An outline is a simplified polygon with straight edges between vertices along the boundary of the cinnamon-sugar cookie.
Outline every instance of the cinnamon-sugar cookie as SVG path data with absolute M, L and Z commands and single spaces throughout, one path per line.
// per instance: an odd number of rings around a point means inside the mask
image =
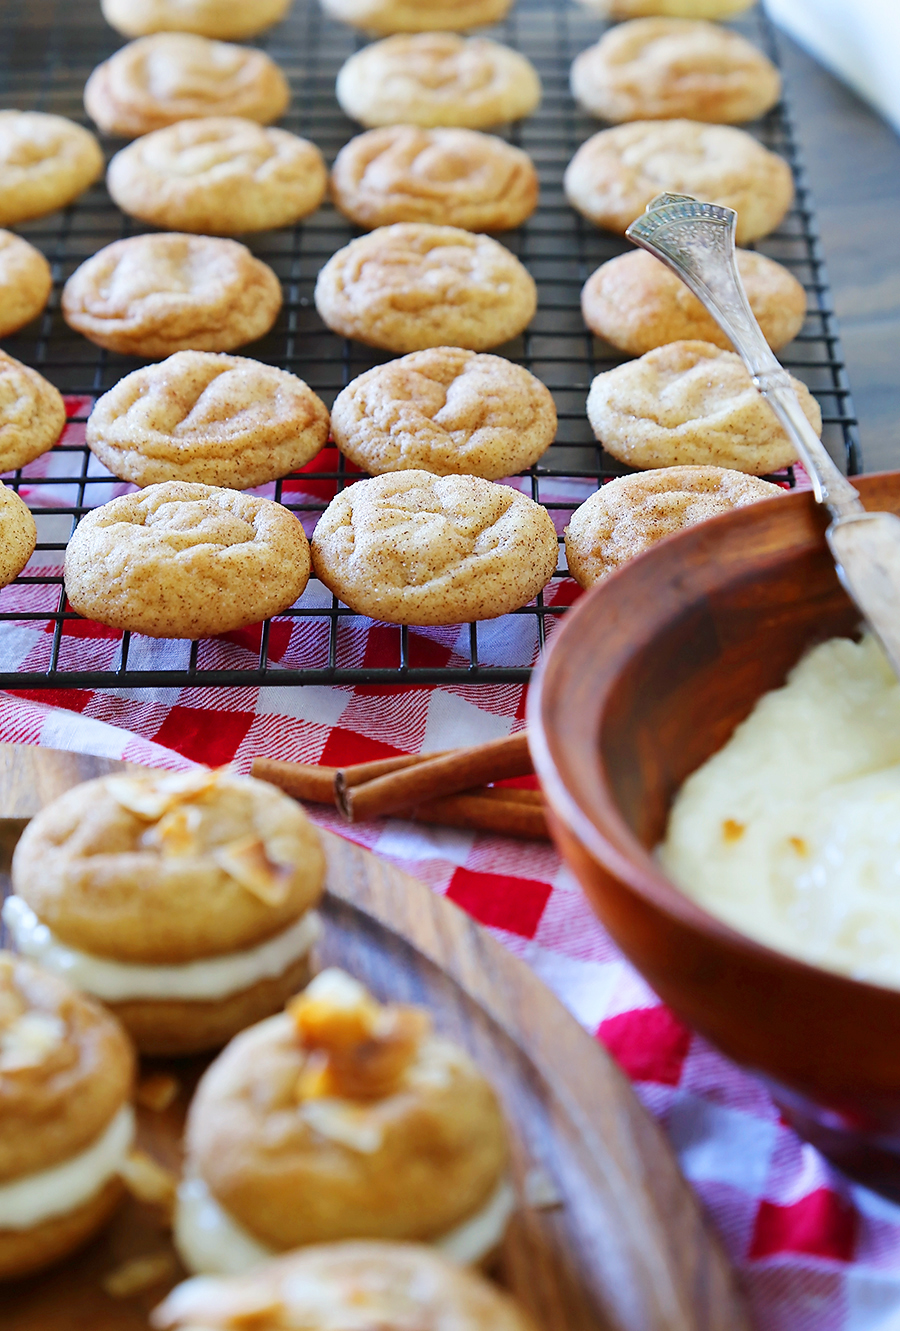
M 66 981 L 9 952 L 0 952 L 0 1280 L 20 1277 L 55 1262 L 85 1243 L 108 1219 L 123 1194 L 119 1176 L 134 1138 L 134 1115 L 130 1103 L 135 1061 L 127 1036 L 113 1017 L 97 1004 L 75 992 Z
M 729 351 L 734 348 L 725 333 L 683 282 L 667 266 L 642 249 L 636 249 L 606 262 L 586 281 L 581 297 L 582 312 L 588 328 L 615 347 L 636 356 L 667 343 L 684 340 L 704 340 Z M 752 309 L 770 346 L 777 351 L 797 336 L 805 320 L 807 304 L 805 289 L 785 267 L 755 251 L 737 250 L 738 269 Z
M 750 8 L 755 0 L 578 0 L 589 10 L 603 18 L 626 19 L 648 16 L 680 17 L 690 19 L 716 20 L 729 18 Z
M 14 580 L 26 566 L 36 546 L 37 532 L 35 521 L 27 506 L 14 491 L 0 484 L 0 587 L 4 587 Z
M 372 130 L 351 140 L 339 153 L 332 170 L 331 187 L 336 207 L 353 221 L 367 229 L 399 222 L 423 222 L 454 226 L 473 231 L 498 231 L 517 227 L 531 215 L 538 203 L 539 183 L 535 167 L 526 153 L 495 136 L 458 128 L 425 129 L 401 125 Z
M 102 12 L 108 23 L 123 35 L 134 37 L 160 32 L 183 31 L 217 39 L 242 40 L 255 36 L 283 19 L 293 0 L 207 0 L 101 0 Z
M 276 1011 L 309 977 L 309 950 L 321 931 L 313 910 L 321 895 L 326 863 L 318 834 L 299 804 L 269 784 L 227 771 L 202 768 L 187 772 L 105 777 L 78 785 L 48 805 L 30 824 L 14 852 L 13 894 L 4 905 L 3 918 L 19 950 L 102 1001 L 120 1018 L 143 1052 L 179 1054 L 222 1045 L 239 1029 Z
M 162 358 L 182 349 L 229 351 L 263 336 L 273 326 L 282 304 L 281 284 L 273 271 L 234 240 L 174 233 L 131 236 L 109 245 L 82 264 L 68 280 L 62 294 L 62 311 L 68 324 L 99 345 L 115 351 L 150 358 Z
M 369 127 L 410 123 L 421 127 L 452 126 L 481 129 L 526 117 L 537 107 L 541 96 L 541 82 L 532 64 L 523 55 L 500 43 L 481 37 L 466 38 L 448 32 L 426 32 L 387 38 L 362 49 L 347 60 L 337 76 L 336 95 L 345 114 Z
M 159 1331 L 235 1331 L 251 1323 L 255 1331 L 283 1331 L 287 1326 L 322 1331 L 328 1328 L 359 1325 L 362 1320 L 381 1331 L 402 1331 L 413 1324 L 417 1331 L 535 1331 L 525 1311 L 493 1282 L 452 1262 L 426 1245 L 370 1240 L 314 1245 L 271 1261 L 245 1275 L 187 1281 L 177 1286 L 151 1316 L 151 1325 Z
M 71 203 L 102 174 L 104 163 L 102 151 L 94 135 L 79 125 L 58 115 L 3 109 L 0 113 L 0 225 L 7 226 L 46 215 Z
M 57 389 L 33 369 L 0 350 L 0 472 L 8 472 L 23 466 L 49 450 L 58 440 L 66 421 L 65 405 Z
M 239 117 L 213 117 L 183 121 L 139 138 L 117 154 L 110 163 L 106 181 L 111 197 L 124 212 L 149 224 L 178 231 L 225 236 L 292 225 L 314 211 L 321 203 L 327 188 L 327 172 L 320 151 L 307 140 L 277 128 L 268 128 Z
M 671 534 L 741 506 L 782 495 L 786 492 L 778 485 L 727 468 L 712 466 L 672 466 L 620 477 L 605 484 L 574 512 L 565 532 L 565 546 L 569 573 L 585 589 Z
M 536 312 L 537 292 L 534 280 L 516 257 L 493 239 L 456 228 L 419 223 L 397 223 L 358 238 L 336 253 L 320 271 L 315 290 L 315 303 L 324 322 L 338 334 L 401 354 L 434 346 L 457 346 L 472 350 L 488 350 L 520 334 Z
M 398 33 L 463 31 L 471 28 L 500 22 L 510 9 L 512 0 L 321 0 L 323 10 L 334 19 L 363 29 L 378 36 L 386 36 Z
M 685 120 L 631 122 L 597 133 L 580 147 L 566 169 L 563 187 L 572 206 L 598 225 L 621 234 L 643 212 L 647 204 L 661 192 L 683 193 L 738 210 L 736 238 L 741 245 L 774 231 L 789 209 L 793 198 L 793 178 L 787 162 L 740 129 Z
M 264 52 L 187 33 L 167 32 L 141 38 L 125 46 L 95 69 L 86 83 L 84 98 L 86 111 L 105 134 L 131 139 L 183 120 L 219 116 L 237 116 L 264 124 L 280 118 L 290 102 L 290 89 L 282 72 Z
M 282 505 L 227 489 L 182 482 L 166 482 L 113 500 L 83 516 L 68 544 L 65 560 L 65 586 L 73 609 L 95 622 L 153 637 L 194 639 L 218 634 L 258 622 L 289 607 L 305 589 L 310 569 L 308 542 L 298 519 Z
M 329 411 L 303 381 L 283 370 L 246 358 L 182 350 L 160 363 L 133 371 L 96 402 L 87 424 L 86 441 L 96 456 L 114 475 L 143 487 L 173 479 L 244 490 L 269 482 L 305 464 L 320 451 L 329 436 Z
M 470 475 L 437 476 L 419 469 L 390 473 L 353 484 L 335 497 L 319 520 L 310 544 L 316 576 L 355 612 L 388 622 L 421 625 L 451 624 L 496 617 L 525 605 L 548 583 L 557 565 L 558 542 L 548 511 L 516 490 Z
M 537 378 L 521 367 L 499 357 L 466 351 L 455 347 L 441 347 L 417 352 L 364 373 L 341 392 L 332 409 L 332 435 L 343 455 L 372 475 L 417 468 L 439 475 L 466 474 L 497 480 L 531 466 L 553 442 L 558 421 L 552 394 Z
M 39 250 L 12 232 L 0 230 L 0 337 L 4 337 L 29 323 L 44 310 L 52 288 L 52 275 L 49 263 Z
M 678 465 L 722 466 L 757 476 L 778 470 L 796 461 L 796 450 L 771 408 L 755 387 L 742 360 L 735 354 L 700 341 L 681 341 L 662 346 L 593 379 L 586 410 L 594 433 L 608 453 L 624 463 L 645 469 Z M 804 413 L 817 433 L 821 435 L 822 421 L 819 406 L 803 382 L 791 379 Z
M 580 53 L 572 64 L 571 87 L 574 98 L 589 112 L 610 122 L 679 118 L 718 123 L 737 123 L 759 118 L 779 100 L 782 78 L 774 65 L 758 48 L 737 33 L 713 23 L 674 18 L 646 18 L 620 24 L 607 31 L 597 44 Z

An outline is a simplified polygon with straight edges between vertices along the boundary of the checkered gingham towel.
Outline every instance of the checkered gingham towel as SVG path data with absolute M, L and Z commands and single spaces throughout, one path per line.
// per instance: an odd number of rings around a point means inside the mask
M 665 1127 L 686 1175 L 712 1218 L 742 1279 L 758 1331 L 881 1331 L 900 1309 L 900 1209 L 844 1179 L 786 1126 L 764 1088 L 683 1026 L 624 960 L 593 915 L 575 882 L 551 846 L 392 820 L 351 828 L 328 811 L 312 805 L 309 811 L 316 822 L 368 848 L 457 902 L 535 970 L 582 1024 L 604 1043 L 633 1081 L 640 1099 Z M 79 751 L 171 769 L 228 763 L 246 772 L 255 756 L 336 765 L 481 742 L 523 729 L 525 689 L 517 685 L 456 687 L 292 687 L 0 693 L 0 740 Z M 51 640 L 44 623 L 19 621 L 0 630 L 0 670 L 45 670 Z M 66 647 L 85 670 L 109 668 L 121 635 L 89 622 L 68 622 Z M 256 663 L 259 628 L 232 633 L 204 645 L 205 664 L 241 667 Z M 271 659 L 295 666 L 312 620 L 275 620 L 270 646 Z M 349 623 L 356 664 L 386 665 L 384 628 L 361 618 Z M 511 616 L 479 640 L 484 663 L 508 660 L 519 620 Z M 129 664 L 164 668 L 184 645 L 135 639 Z M 452 661 L 458 629 L 423 631 L 419 649 L 436 666 Z M 3 609 L 56 608 L 33 603 L 47 588 L 8 587 L 0 597 Z M 65 466 L 65 455 L 47 454 L 25 472 L 47 478 Z M 112 481 L 91 490 L 98 504 L 129 488 Z M 81 443 L 85 426 L 71 422 L 62 442 Z M 574 600 L 575 584 L 563 580 L 555 596 Z M 69 402 L 70 415 L 86 415 L 81 399 Z M 53 487 L 40 488 L 40 504 L 52 504 Z

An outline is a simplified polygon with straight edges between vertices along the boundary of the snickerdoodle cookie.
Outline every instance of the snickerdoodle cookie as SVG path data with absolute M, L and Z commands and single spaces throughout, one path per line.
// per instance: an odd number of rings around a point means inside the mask
M 655 347 L 681 340 L 702 340 L 731 351 L 732 343 L 697 298 L 667 266 L 643 250 L 634 250 L 606 262 L 588 279 L 582 291 L 581 302 L 584 320 L 593 332 L 620 350 L 639 356 Z M 770 346 L 777 351 L 793 339 L 803 325 L 807 306 L 805 289 L 785 267 L 754 251 L 737 250 L 737 266 L 752 309 Z
M 733 123 L 755 119 L 771 108 L 780 96 L 781 78 L 777 69 L 760 50 L 740 35 L 714 23 L 674 18 L 646 18 L 620 24 L 607 31 L 598 43 L 577 56 L 570 71 L 573 97 L 592 114 L 611 122 L 681 118 L 718 123 Z
M 277 119 L 286 110 L 291 94 L 286 80 L 278 66 L 263 52 L 190 34 L 165 32 L 138 39 L 122 48 L 95 69 L 86 83 L 84 98 L 86 110 L 104 133 L 131 139 L 182 120 L 218 116 L 237 116 L 265 124 Z
M 554 526 L 546 509 L 512 488 L 470 475 L 436 476 L 420 469 L 389 473 L 351 485 L 335 497 L 319 520 L 310 544 L 316 576 L 354 611 L 382 621 L 420 625 L 441 625 L 493 618 L 525 605 L 548 583 L 556 567 L 558 547 Z
M 740 356 L 701 341 L 681 341 L 662 346 L 637 359 L 597 376 L 592 383 L 586 410 L 595 435 L 610 455 L 632 466 L 647 469 L 685 464 L 722 466 L 756 476 L 775 471 L 796 461 L 796 450 L 767 402 L 754 386 Z M 818 405 L 803 382 L 791 379 L 805 415 L 820 435 L 823 421 Z
M 35 521 L 27 506 L 14 491 L 0 484 L 0 587 L 6 586 L 15 579 L 27 564 L 36 546 L 37 532 Z
M 321 0 L 323 10 L 330 16 L 342 22 L 361 28 L 378 36 L 386 36 L 397 33 L 461 31 L 502 21 L 511 6 L 512 0 Z
M 19 1277 L 57 1261 L 87 1241 L 107 1220 L 123 1194 L 119 1176 L 134 1138 L 134 1115 L 130 1102 L 134 1072 L 134 1056 L 128 1039 L 116 1020 L 96 1003 L 77 993 L 66 981 L 9 952 L 0 952 L 0 1280 Z
M 305 464 L 321 450 L 329 434 L 329 411 L 303 381 L 283 370 L 246 358 L 182 350 L 161 363 L 128 374 L 96 403 L 87 424 L 86 439 L 91 450 L 114 475 L 143 487 L 172 479 L 244 490 L 269 482 Z
M 0 350 L 0 472 L 15 470 L 49 450 L 58 440 L 66 421 L 65 405 L 57 389 L 33 369 Z
M 339 394 L 332 409 L 332 431 L 336 445 L 353 463 L 374 475 L 415 467 L 439 475 L 466 474 L 496 480 L 530 467 L 553 442 L 558 422 L 550 390 L 524 368 L 498 357 L 447 346 L 417 352 L 364 373 Z
M 507 1176 L 508 1134 L 494 1090 L 461 1048 L 433 1034 L 425 1009 L 375 1000 L 362 985 L 340 970 L 325 970 L 278 1015 L 238 1035 L 202 1076 L 187 1119 L 185 1172 L 175 1218 L 175 1241 L 189 1270 L 205 1273 L 239 1272 L 281 1252 L 305 1245 L 351 1238 L 400 1239 L 432 1242 L 460 1262 L 477 1262 L 498 1246 L 515 1203 Z M 376 1326 L 366 1316 L 359 1326 Z
M 412 126 L 395 126 L 372 130 L 351 140 L 339 153 L 332 169 L 331 188 L 337 208 L 364 229 L 400 222 L 424 222 L 449 225 L 473 231 L 495 231 L 516 228 L 531 215 L 538 203 L 539 180 L 530 156 L 495 136 L 458 128 L 423 129 Z
M 685 120 L 631 122 L 597 133 L 581 146 L 566 169 L 564 185 L 570 204 L 598 225 L 622 233 L 660 192 L 685 193 L 738 211 L 736 238 L 740 245 L 770 233 L 786 215 L 793 198 L 793 178 L 787 162 L 740 129 Z
M 782 487 L 731 469 L 714 466 L 672 466 L 620 477 L 604 485 L 574 512 L 564 535 L 569 574 L 585 589 L 669 535 L 738 507 L 785 494 Z
M 322 320 L 337 333 L 386 350 L 404 353 L 436 346 L 457 346 L 473 350 L 488 350 L 522 333 L 536 311 L 538 293 L 533 279 L 516 257 L 494 239 L 457 228 L 418 223 L 399 223 L 358 238 L 336 253 L 320 271 L 315 290 L 315 302 Z
M 108 776 L 78 785 L 48 805 L 32 820 L 16 848 L 12 872 L 14 895 L 4 904 L 3 917 L 19 950 L 103 1002 L 121 1019 L 144 1053 L 183 1053 L 221 1045 L 244 1026 L 274 1012 L 309 979 L 308 953 L 321 928 L 313 909 L 322 892 L 326 864 L 319 837 L 300 805 L 269 784 L 224 770 L 199 769 L 187 772 Z
M 314 1245 L 269 1262 L 242 1276 L 196 1279 L 181 1283 L 151 1315 L 151 1325 L 158 1331 L 236 1331 L 252 1325 L 254 1331 L 285 1331 L 290 1328 L 325 1331 L 329 1328 L 367 1325 L 385 1331 L 450 1331 L 535 1331 L 529 1316 L 502 1289 L 476 1272 L 461 1267 L 426 1245 L 370 1240 Z
M 183 121 L 139 138 L 112 158 L 106 179 L 111 196 L 124 212 L 156 227 L 206 234 L 228 235 L 292 225 L 318 208 L 327 190 L 327 172 L 320 152 L 311 142 L 280 129 L 264 127 L 239 117 L 214 117 Z
M 0 114 L 0 225 L 7 226 L 46 215 L 71 203 L 103 173 L 104 156 L 94 135 L 76 123 L 57 115 L 4 109 Z
M 646 16 L 661 16 L 711 20 L 725 19 L 749 9 L 755 0 L 578 0 L 587 8 L 601 17 L 615 19 L 628 19 Z
M 124 35 L 134 37 L 160 32 L 184 31 L 211 38 L 242 40 L 256 35 L 281 20 L 290 7 L 291 0 L 221 0 L 101 0 L 101 8 L 108 23 Z
M 41 252 L 23 239 L 8 231 L 0 230 L 0 337 L 4 337 L 27 324 L 44 310 L 52 288 L 52 276 L 50 266 Z
M 282 304 L 281 284 L 273 271 L 234 240 L 174 233 L 138 235 L 112 243 L 81 265 L 68 280 L 62 294 L 62 311 L 68 324 L 99 345 L 115 351 L 150 358 L 163 358 L 178 350 L 229 351 L 263 336 L 273 326 Z
M 260 621 L 289 607 L 304 590 L 310 571 L 309 547 L 302 526 L 293 514 L 280 504 L 227 489 L 176 481 L 159 484 L 113 500 L 83 517 L 69 542 L 65 559 L 65 586 L 72 607 L 87 618 L 112 627 L 161 638 L 197 638 L 219 634 Z
M 532 64 L 523 55 L 500 43 L 481 37 L 466 38 L 448 32 L 427 32 L 386 38 L 359 51 L 347 60 L 337 76 L 336 95 L 344 113 L 369 127 L 412 123 L 421 127 L 454 126 L 481 129 L 526 117 L 537 107 L 541 97 L 541 82 Z

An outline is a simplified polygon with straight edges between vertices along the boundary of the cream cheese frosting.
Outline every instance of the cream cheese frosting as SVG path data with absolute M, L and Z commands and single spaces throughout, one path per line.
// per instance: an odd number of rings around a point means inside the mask
M 49 1219 L 74 1211 L 89 1201 L 119 1172 L 133 1143 L 135 1128 L 134 1112 L 130 1105 L 125 1105 L 117 1113 L 103 1132 L 87 1149 L 55 1166 L 23 1176 L 0 1185 L 0 1230 L 27 1231 Z
M 248 988 L 265 979 L 277 977 L 309 951 L 322 933 L 321 919 L 315 911 L 307 911 L 288 928 L 253 948 L 176 965 L 151 965 L 120 962 L 86 953 L 63 944 L 22 899 L 14 895 L 6 899 L 1 914 L 18 951 L 79 989 L 109 1003 L 132 1000 L 177 999 L 192 1001 L 216 1001 Z

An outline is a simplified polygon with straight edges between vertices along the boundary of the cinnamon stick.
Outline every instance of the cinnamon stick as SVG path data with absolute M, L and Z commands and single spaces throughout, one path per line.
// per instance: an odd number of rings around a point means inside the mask
M 477 792 L 469 792 L 429 801 L 419 805 L 408 815 L 414 820 L 441 825 L 493 832 L 531 840 L 551 840 L 543 807 L 537 803 L 516 799 L 497 799 L 494 791 L 483 788 Z M 537 792 L 514 792 L 518 794 L 537 794 Z
M 339 809 L 348 821 L 361 821 L 419 806 L 427 801 L 457 794 L 490 782 L 526 775 L 533 772 L 526 732 L 428 759 L 412 767 L 395 771 L 352 787 L 338 776 L 335 781 Z
M 353 786 L 401 769 L 420 764 L 433 758 L 434 754 L 421 755 L 402 755 L 341 768 L 272 760 L 264 757 L 256 757 L 252 762 L 251 775 L 275 785 L 296 799 L 335 805 L 335 781 L 339 772 L 347 786 Z

